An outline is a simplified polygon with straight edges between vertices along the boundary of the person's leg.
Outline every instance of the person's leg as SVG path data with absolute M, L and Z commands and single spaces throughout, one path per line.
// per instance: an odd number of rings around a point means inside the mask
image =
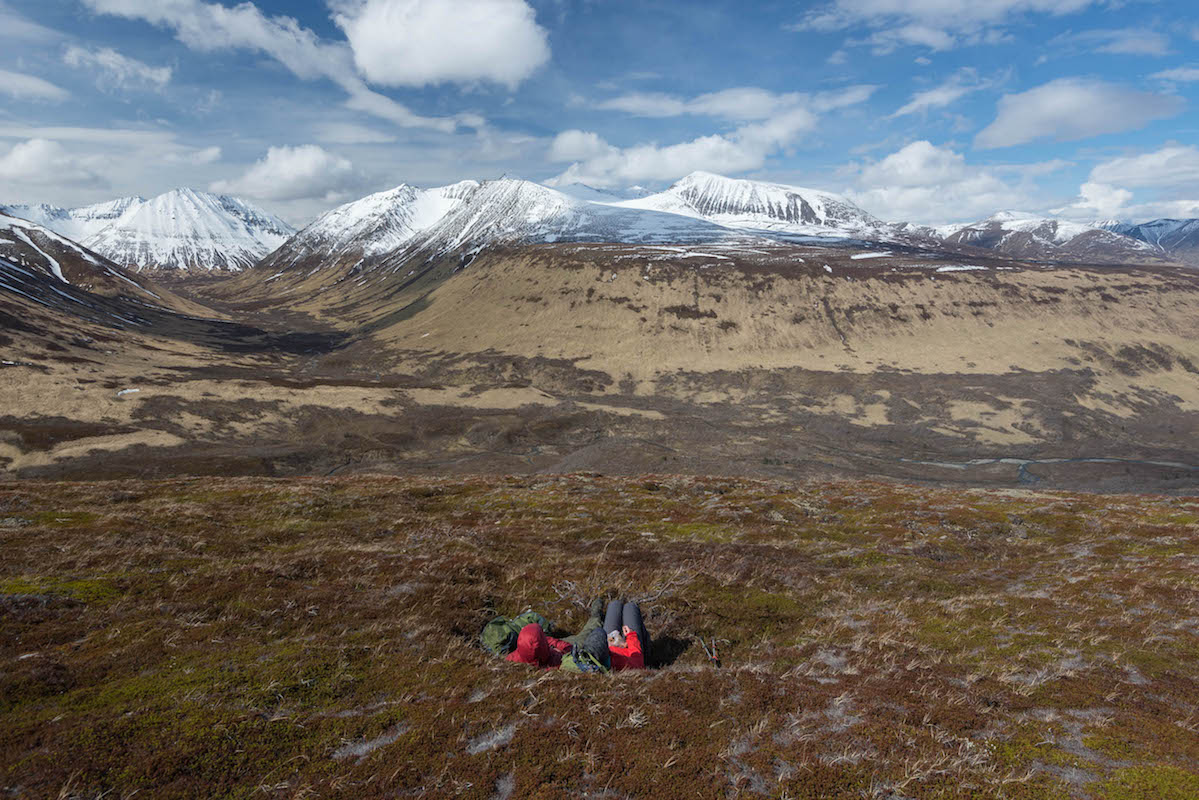
M 623 604 L 621 600 L 618 599 L 610 601 L 607 608 L 603 626 L 605 633 L 609 633 L 620 630 L 622 623 L 622 610 Z
M 649 638 L 643 622 L 641 611 L 638 604 L 634 602 L 629 602 L 624 604 L 622 614 L 623 625 L 624 625 L 637 632 L 638 637 L 642 645 L 643 654 L 648 654 L 649 650 Z
M 603 610 L 603 605 L 602 600 L 597 598 L 593 603 L 590 610 L 590 616 L 579 633 L 565 638 L 566 641 L 577 646 L 582 646 L 587 637 L 592 631 L 603 627 L 604 623 L 604 619 L 600 616 Z

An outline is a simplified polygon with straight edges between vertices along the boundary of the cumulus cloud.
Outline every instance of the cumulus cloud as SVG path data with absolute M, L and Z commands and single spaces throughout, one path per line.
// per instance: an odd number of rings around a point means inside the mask
M 26 74 L 0 70 L 0 94 L 5 94 L 19 100 L 42 100 L 54 102 L 59 102 L 69 97 L 69 92 L 43 79 Z
M 172 30 L 183 45 L 200 52 L 240 49 L 266 53 L 303 80 L 329 79 L 348 93 L 347 107 L 388 120 L 402 127 L 429 128 L 450 133 L 461 125 L 478 126 L 478 118 L 432 118 L 417 114 L 398 102 L 371 90 L 355 70 L 351 48 L 343 43 L 322 41 L 314 32 L 301 26 L 294 18 L 283 16 L 267 17 L 253 3 L 245 2 L 231 8 L 198 0 L 83 0 L 84 4 L 96 12 L 145 21 Z
M 933 109 L 947 107 L 968 94 L 987 88 L 993 84 L 989 81 L 981 81 L 973 68 L 964 68 L 939 86 L 914 94 L 909 102 L 892 114 L 891 118 L 912 114 L 926 114 Z
M 575 162 L 549 183 L 559 185 L 581 182 L 601 188 L 634 182 L 672 180 L 697 170 L 733 174 L 760 168 L 771 155 L 795 145 L 804 135 L 816 128 L 821 113 L 856 104 L 868 99 L 876 87 L 863 85 L 815 95 L 797 94 L 778 95 L 759 89 L 742 88 L 704 95 L 688 100 L 660 95 L 668 101 L 665 109 L 654 110 L 653 116 L 700 114 L 740 121 L 741 125 L 730 132 L 703 136 L 690 141 L 665 146 L 650 142 L 622 148 L 610 144 L 593 131 L 571 130 L 560 133 L 551 144 L 548 155 L 552 162 Z M 608 107 L 644 115 L 650 110 L 644 102 L 650 95 L 625 95 L 619 103 Z
M 608 154 L 614 150 L 597 133 L 578 130 L 568 130 L 557 135 L 551 145 L 549 156 L 551 161 L 559 162 L 594 159 Z
M 815 128 L 817 117 L 805 109 L 797 110 L 766 122 L 746 126 L 729 135 L 711 135 L 668 146 L 645 144 L 624 148 L 609 145 L 597 136 L 579 131 L 569 131 L 559 135 L 551 149 L 551 154 L 569 152 L 561 137 L 573 137 L 578 143 L 595 136 L 591 154 L 568 168 L 550 183 L 561 184 L 581 182 L 603 188 L 638 181 L 658 181 L 675 179 L 696 170 L 733 174 L 761 167 L 769 155 L 797 140 L 800 135 Z
M 1104 184 L 1089 182 L 1082 185 L 1078 196 L 1073 203 L 1061 208 L 1053 209 L 1052 213 L 1067 219 L 1090 221 L 1097 219 L 1119 219 L 1136 222 L 1142 222 L 1162 218 L 1199 218 L 1199 199 L 1158 199 L 1133 204 L 1133 192 Z
M 536 23 L 534 10 L 523 0 L 334 0 L 334 19 L 349 40 L 355 63 L 369 82 L 393 86 L 422 86 L 447 82 L 464 83 L 490 81 L 513 89 L 551 58 L 547 31 Z
M 1173 116 L 1181 111 L 1185 103 L 1177 96 L 1138 91 L 1105 82 L 1064 77 L 1022 93 L 1006 95 L 1000 100 L 996 119 L 975 137 L 975 147 L 996 148 L 1022 144 L 1050 136 L 1059 142 L 1143 128 L 1151 121 Z
M 95 171 L 90 160 L 77 157 L 70 153 L 57 141 L 35 138 L 17 144 L 0 158 L 0 177 L 18 184 L 65 186 L 84 188 L 101 188 L 107 185 L 107 181 Z
M 849 172 L 855 175 L 855 187 L 845 192 L 854 202 L 883 219 L 924 223 L 974 220 L 988 216 L 1000 209 L 1026 207 L 1032 202 L 1030 189 L 1024 182 L 1028 175 L 1027 171 L 1016 171 L 1016 182 L 1004 176 L 1003 170 L 969 164 L 964 155 L 924 140 L 913 142 L 875 163 L 852 165 Z
M 1134 197 L 1131 191 L 1100 183 L 1088 182 L 1081 185 L 1078 200 L 1069 210 L 1080 211 L 1085 211 L 1096 217 L 1103 218 L 1117 218 Z
M 102 48 L 91 50 L 76 46 L 69 46 L 64 54 L 63 59 L 68 66 L 92 71 L 96 78 L 97 85 L 103 89 L 119 89 L 123 90 L 149 88 L 162 91 L 172 78 L 172 67 L 153 67 L 138 60 L 124 55 L 111 48 Z
M 295 147 L 271 147 L 265 157 L 257 162 L 241 177 L 233 180 L 215 182 L 210 186 L 213 192 L 246 195 L 263 200 L 289 201 L 308 199 L 319 199 L 329 202 L 336 202 L 362 185 L 362 178 L 348 159 L 331 153 L 316 145 L 306 145 Z
M 1054 212 L 1067 217 L 1083 219 L 1099 217 L 1142 221 L 1160 217 L 1191 217 L 1199 215 L 1199 201 L 1196 197 L 1195 186 L 1199 184 L 1199 147 L 1171 144 L 1152 152 L 1115 158 L 1099 163 L 1092 168 L 1088 181 L 1081 186 L 1078 196 L 1073 203 Z M 1150 193 L 1139 203 L 1133 203 L 1134 194 L 1128 187 Z
M 847 30 L 869 30 L 871 34 L 863 39 L 851 40 L 849 44 L 871 46 L 878 53 L 890 52 L 900 46 L 920 46 L 936 51 L 948 50 L 966 43 L 993 43 L 1006 39 L 1001 27 L 1031 13 L 1062 15 L 1079 11 L 1103 0 L 833 0 L 808 12 L 797 23 L 787 26 L 790 30 L 827 32 Z

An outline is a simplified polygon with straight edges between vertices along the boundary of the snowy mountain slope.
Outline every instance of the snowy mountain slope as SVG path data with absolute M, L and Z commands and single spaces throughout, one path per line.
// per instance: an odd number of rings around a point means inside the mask
M 599 189 L 583 183 L 576 183 L 554 186 L 552 188 L 573 198 L 590 202 L 612 203 L 637 199 L 645 197 L 652 193 L 639 186 L 630 187 L 626 189 Z
M 1191 264 L 1199 264 L 1199 219 L 1160 219 L 1138 224 L 1126 223 L 1116 223 L 1109 229 L 1116 232 L 1158 247 L 1167 253 Z
M 817 190 L 771 183 L 729 178 L 705 172 L 695 172 L 678 181 L 665 191 L 642 198 L 617 203 L 620 207 L 650 210 L 699 218 L 730 228 L 786 235 L 851 238 L 887 238 L 893 234 L 884 223 L 841 196 Z
M 190 315 L 211 316 L 212 311 L 185 299 L 141 276 L 134 277 L 104 257 L 40 225 L 0 213 L 0 257 L 8 263 L 7 289 L 28 298 L 33 286 L 42 303 L 53 305 L 62 300 L 70 300 L 67 310 L 79 311 L 79 304 L 94 305 L 98 298 L 123 301 L 130 300 L 142 306 L 156 306 Z
M 45 204 L 0 206 L 0 212 L 34 222 L 76 242 L 89 238 L 143 204 L 145 200 L 140 197 L 125 197 L 97 204 L 75 208 L 63 208 Z
M 133 294 L 143 298 L 154 294 L 103 257 L 41 225 L 0 213 L 0 254 L 14 264 L 88 291 L 103 294 L 120 293 Z
M 474 181 L 466 181 L 448 186 L 425 190 L 403 184 L 393 189 L 374 194 L 331 210 L 295 234 L 286 244 L 287 255 L 293 262 L 313 253 L 334 258 L 347 255 L 362 259 L 390 253 L 410 241 L 417 233 L 434 225 L 480 185 Z
M 284 242 L 295 231 L 281 220 L 238 198 L 201 192 L 189 189 L 176 189 L 144 202 L 85 240 L 84 244 L 118 264 L 131 269 L 188 270 L 212 271 L 216 270 L 237 271 L 252 265 Z
M 410 248 L 444 254 L 462 247 L 477 247 L 495 243 L 614 242 L 638 244 L 687 243 L 722 241 L 738 237 L 739 233 L 701 219 L 649 209 L 630 208 L 620 204 L 602 204 L 580 200 L 548 187 L 522 180 L 502 179 L 482 183 L 461 205 L 411 241 Z
M 938 230 L 947 244 L 964 245 L 992 250 L 1016 257 L 1043 260 L 1064 259 L 1112 263 L 1165 261 L 1159 248 L 1125 235 L 1095 226 L 1018 212 L 1004 211 L 979 222 L 958 226 L 950 226 Z

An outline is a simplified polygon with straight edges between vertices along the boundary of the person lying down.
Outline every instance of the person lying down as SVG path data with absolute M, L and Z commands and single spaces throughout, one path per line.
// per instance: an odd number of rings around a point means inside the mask
M 638 604 L 615 600 L 609 603 L 605 615 L 600 617 L 604 607 L 602 601 L 598 599 L 592 605 L 589 618 L 579 633 L 562 640 L 547 635 L 539 623 L 531 623 L 520 629 L 515 650 L 506 657 L 508 661 L 528 664 L 544 669 L 560 669 L 578 672 L 605 672 L 645 668 L 645 652 L 648 639 Z

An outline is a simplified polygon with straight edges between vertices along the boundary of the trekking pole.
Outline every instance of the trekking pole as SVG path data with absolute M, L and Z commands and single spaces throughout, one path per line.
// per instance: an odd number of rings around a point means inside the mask
M 721 667 L 716 648 L 716 640 L 713 638 L 710 651 L 707 642 L 701 637 L 699 637 L 700 644 L 709 660 L 717 667 Z

